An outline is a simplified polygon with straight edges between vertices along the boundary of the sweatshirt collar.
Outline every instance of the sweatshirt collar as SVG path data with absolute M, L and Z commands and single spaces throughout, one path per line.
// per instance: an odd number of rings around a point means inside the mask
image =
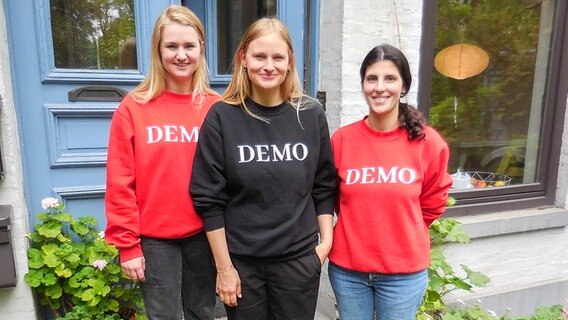
M 407 135 L 406 130 L 401 126 L 398 127 L 390 131 L 378 131 L 371 128 L 366 124 L 365 119 L 369 116 L 365 116 L 362 120 L 360 120 L 358 125 L 359 129 L 364 135 L 376 140 L 385 141 L 391 141 L 396 140 Z
M 268 116 L 272 116 L 280 114 L 285 112 L 289 110 L 290 106 L 288 102 L 284 101 L 280 104 L 276 106 L 272 106 L 268 107 L 260 104 L 251 99 L 252 98 L 247 97 L 245 101 L 246 104 L 250 109 L 253 113 L 260 115 Z
M 192 94 L 180 94 L 165 90 L 163 94 L 162 95 L 163 98 L 169 101 L 176 103 L 181 103 L 186 104 L 191 102 L 192 100 Z

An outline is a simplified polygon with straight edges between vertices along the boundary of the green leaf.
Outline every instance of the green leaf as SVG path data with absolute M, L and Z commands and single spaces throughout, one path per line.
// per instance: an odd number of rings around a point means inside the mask
M 70 222 L 74 221 L 74 219 L 72 215 L 66 212 L 59 212 L 57 213 L 52 215 L 52 219 L 62 222 Z
M 63 291 L 61 287 L 58 285 L 48 287 L 45 291 L 46 295 L 54 299 L 59 299 L 62 295 Z
M 42 284 L 43 274 L 44 273 L 40 270 L 30 270 L 24 277 L 25 282 L 31 287 L 35 288 Z
M 38 269 L 45 265 L 44 261 L 43 260 L 43 256 L 42 251 L 39 250 L 34 248 L 29 248 L 27 252 L 28 258 L 28 265 L 30 269 Z
M 60 277 L 66 278 L 70 278 L 73 274 L 72 270 L 66 267 L 67 266 L 63 263 L 60 263 L 55 269 L 55 273 Z
M 49 254 L 44 254 L 43 257 L 44 262 L 48 267 L 53 268 L 57 267 L 61 262 L 57 256 L 53 253 L 47 253 Z
M 36 231 L 41 235 L 48 238 L 54 238 L 58 236 L 61 232 L 62 224 L 58 222 L 54 221 L 49 221 L 44 224 L 40 225 L 36 228 Z
M 94 299 L 95 298 L 95 294 L 93 289 L 86 289 L 81 295 L 81 299 L 84 301 L 90 301 Z
M 45 274 L 42 280 L 43 283 L 47 286 L 51 286 L 57 283 L 57 277 L 52 273 L 48 273 L 46 274 Z
M 482 287 L 486 285 L 490 282 L 490 281 L 489 277 L 488 277 L 482 273 L 471 270 L 470 268 L 462 264 L 461 267 L 466 273 L 469 280 L 471 284 L 478 287 Z

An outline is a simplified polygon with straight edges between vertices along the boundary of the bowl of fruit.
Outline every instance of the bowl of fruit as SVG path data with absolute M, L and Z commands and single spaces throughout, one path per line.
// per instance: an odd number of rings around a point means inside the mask
M 511 184 L 511 179 L 509 176 L 502 174 L 490 172 L 470 171 L 466 173 L 471 177 L 471 183 L 474 188 L 479 188 L 496 187 L 507 186 Z

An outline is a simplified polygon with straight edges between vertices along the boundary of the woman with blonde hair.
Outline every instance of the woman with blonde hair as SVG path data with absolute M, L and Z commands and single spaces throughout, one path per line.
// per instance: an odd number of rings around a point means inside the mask
M 196 210 L 203 218 L 206 232 L 214 257 L 217 270 L 217 292 L 226 309 L 228 319 L 266 320 L 271 319 L 314 319 L 321 268 L 329 252 L 332 240 L 332 217 L 335 200 L 336 179 L 328 127 L 324 111 L 316 101 L 303 95 L 296 68 L 290 35 L 281 21 L 271 18 L 263 18 L 252 24 L 244 34 L 235 54 L 233 77 L 220 102 L 212 107 L 203 124 L 196 153 L 190 189 Z
M 123 100 L 113 115 L 108 148 L 106 206 L 107 225 L 105 238 L 119 249 L 122 270 L 134 280 L 140 281 L 146 309 L 149 319 L 169 320 L 190 319 L 212 319 L 215 302 L 215 272 L 212 255 L 204 232 L 202 219 L 196 214 L 188 190 L 199 130 L 209 109 L 220 98 L 209 88 L 207 67 L 204 50 L 205 37 L 202 24 L 192 11 L 183 6 L 169 6 L 157 19 L 152 33 L 150 70 L 146 79 Z

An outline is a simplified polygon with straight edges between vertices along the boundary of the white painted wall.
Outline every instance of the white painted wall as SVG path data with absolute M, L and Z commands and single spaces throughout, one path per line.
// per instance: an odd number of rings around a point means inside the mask
M 0 2 L 0 95 L 1 99 L 0 114 L 0 142 L 5 169 L 5 178 L 0 183 L 0 204 L 12 206 L 11 229 L 12 242 L 15 250 L 14 257 L 16 262 L 17 284 L 15 288 L 0 289 L 0 319 L 5 320 L 29 320 L 37 318 L 33 296 L 29 287 L 25 284 L 23 277 L 27 271 L 27 242 L 25 236 L 29 231 L 28 226 L 28 217 L 24 199 L 22 166 L 17 127 L 17 123 L 14 105 L 14 98 L 12 92 L 11 78 L 5 16 L 3 2 Z

